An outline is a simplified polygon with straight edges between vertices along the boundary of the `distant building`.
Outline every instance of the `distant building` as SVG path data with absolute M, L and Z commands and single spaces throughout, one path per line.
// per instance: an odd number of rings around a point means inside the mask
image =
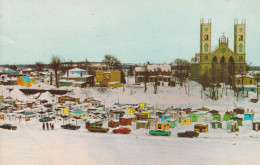
M 204 23 L 203 19 L 201 19 L 200 26 L 200 53 L 196 53 L 194 58 L 192 58 L 191 63 L 191 79 L 198 81 L 203 74 L 207 74 L 209 78 L 213 81 L 225 82 L 230 83 L 232 82 L 232 76 L 241 72 L 245 73 L 246 69 L 246 63 L 245 38 L 246 38 L 245 34 L 246 26 L 245 21 L 240 24 L 235 20 L 234 27 L 234 52 L 229 48 L 229 44 L 228 39 L 224 34 L 219 38 L 219 44 L 217 48 L 212 51 L 211 40 L 211 20 L 208 21 L 208 23 Z
M 17 78 L 17 85 L 26 86 L 26 87 L 30 87 L 32 83 L 31 84 L 31 79 L 27 76 L 21 76 Z
M 171 82 L 173 78 L 172 73 L 171 66 L 168 64 L 153 64 L 151 65 L 147 65 L 147 68 L 144 67 L 135 67 L 135 82 L 138 83 L 145 82 L 145 77 L 147 73 L 148 75 L 148 82 L 155 82 L 157 78 L 157 82 L 163 84 L 163 82 Z M 146 70 L 147 69 L 147 72 Z
M 95 86 L 98 87 L 109 87 L 116 88 L 121 86 L 121 71 L 101 71 L 97 70 L 95 75 L 96 81 Z

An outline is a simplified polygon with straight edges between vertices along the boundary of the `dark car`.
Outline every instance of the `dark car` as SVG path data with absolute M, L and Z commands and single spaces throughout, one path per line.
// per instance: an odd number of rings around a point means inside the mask
M 121 127 L 117 129 L 113 129 L 113 133 L 118 133 L 125 134 L 129 134 L 131 131 L 131 129 L 125 127 Z
M 17 128 L 17 126 L 14 126 L 10 124 L 4 124 L 0 126 L 0 128 L 12 130 L 16 130 Z
M 93 132 L 101 132 L 105 133 L 109 131 L 109 128 L 105 128 L 97 126 L 90 126 L 88 129 L 88 131 Z
M 53 120 L 49 117 L 44 117 L 38 120 L 41 122 L 45 122 Z
M 198 137 L 199 135 L 199 133 L 195 131 L 188 131 L 184 132 L 180 132 L 177 134 L 179 138 L 180 137 L 189 137 L 193 138 L 194 137 Z
M 67 129 L 76 130 L 80 128 L 80 126 L 78 126 L 71 124 L 64 124 L 66 125 L 61 125 L 62 128 Z

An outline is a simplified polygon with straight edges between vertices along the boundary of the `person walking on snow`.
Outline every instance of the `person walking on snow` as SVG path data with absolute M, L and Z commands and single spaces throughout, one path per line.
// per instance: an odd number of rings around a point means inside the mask
M 45 130 L 45 124 L 44 122 L 42 126 L 43 130 Z
M 47 129 L 48 130 L 49 130 L 49 126 L 48 122 L 46 123 Z

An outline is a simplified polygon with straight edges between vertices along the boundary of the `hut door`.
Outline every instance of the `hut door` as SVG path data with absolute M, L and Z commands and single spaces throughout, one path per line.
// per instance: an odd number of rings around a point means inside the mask
M 158 129 L 161 129 L 161 124 L 158 124 Z

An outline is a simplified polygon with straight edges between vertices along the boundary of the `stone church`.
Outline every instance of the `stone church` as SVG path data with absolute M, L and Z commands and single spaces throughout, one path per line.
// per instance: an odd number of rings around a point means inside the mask
M 232 83 L 232 78 L 236 74 L 240 74 L 241 72 L 245 73 L 246 68 L 245 39 L 245 32 L 246 24 L 244 19 L 240 25 L 236 19 L 234 22 L 234 52 L 229 47 L 229 41 L 227 37 L 223 34 L 219 39 L 219 43 L 218 47 L 214 50 L 212 50 L 211 43 L 211 19 L 209 19 L 206 24 L 202 18 L 200 21 L 200 53 L 196 53 L 194 58 L 192 58 L 191 63 L 191 74 L 190 78 L 193 80 L 199 81 L 201 76 L 206 74 L 212 82 L 221 82 Z

